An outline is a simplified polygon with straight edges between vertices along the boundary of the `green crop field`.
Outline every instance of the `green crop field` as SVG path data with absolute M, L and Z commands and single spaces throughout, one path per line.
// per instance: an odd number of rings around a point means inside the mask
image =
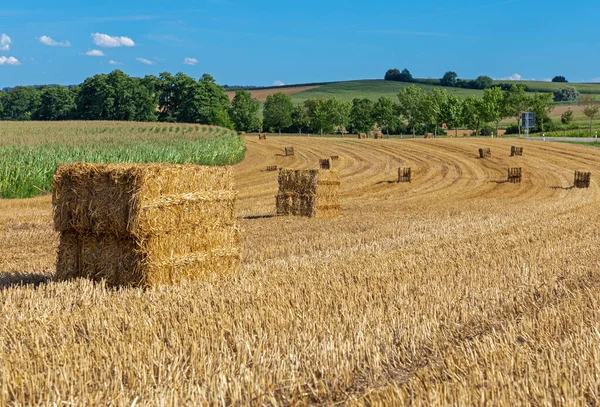
M 380 80 L 360 80 L 356 81 L 339 82 L 322 85 L 317 88 L 290 95 L 295 103 L 301 103 L 308 99 L 315 98 L 326 98 L 335 97 L 347 101 L 351 101 L 355 98 L 367 98 L 375 100 L 382 96 L 386 96 L 395 99 L 400 90 L 412 84 L 409 83 Z M 483 96 L 482 90 L 476 90 L 446 87 L 447 92 L 461 97 L 476 96 Z M 414 85 L 419 87 L 427 91 L 430 91 L 437 86 L 419 84 L 415 83 Z
M 52 176 L 58 164 L 73 162 L 113 163 L 118 162 L 163 162 L 181 164 L 217 165 L 234 164 L 243 160 L 245 153 L 245 143 L 244 139 L 228 129 L 202 125 L 193 125 L 120 122 L 0 122 L 0 198 L 23 198 L 50 192 Z

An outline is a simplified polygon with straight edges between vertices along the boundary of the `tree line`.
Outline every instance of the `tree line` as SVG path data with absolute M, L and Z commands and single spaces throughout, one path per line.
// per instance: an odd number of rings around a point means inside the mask
M 513 117 L 516 121 L 514 133 L 521 132 L 521 114 L 530 110 L 536 113 L 536 124 L 540 131 L 548 130 L 555 125 L 549 116 L 554 107 L 551 93 L 527 95 L 523 86 L 514 86 L 509 91 L 496 87 L 485 89 L 482 98 L 472 97 L 462 98 L 449 94 L 445 89 L 435 88 L 428 92 L 414 85 L 410 85 L 399 92 L 395 100 L 388 97 L 381 97 L 375 101 L 365 98 L 356 98 L 351 102 L 345 102 L 336 98 L 320 99 L 310 99 L 299 105 L 294 105 L 290 97 L 282 93 L 275 94 L 268 97 L 263 110 L 263 128 L 273 131 L 326 133 L 365 132 L 375 129 L 394 134 L 409 133 L 413 135 L 431 132 L 437 135 L 442 130 L 442 126 L 449 130 L 466 127 L 476 134 L 488 134 L 493 131 L 497 134 L 501 120 Z M 488 126 L 492 123 L 496 128 Z
M 108 74 L 101 74 L 88 78 L 81 85 L 70 87 L 57 86 L 19 87 L 0 92 L 0 120 L 108 120 L 177 122 L 216 125 L 245 132 L 268 131 L 303 133 L 325 133 L 366 132 L 372 130 L 380 130 L 390 134 L 439 132 L 443 123 L 446 129 L 468 128 L 479 134 L 498 133 L 499 123 L 506 118 L 514 118 L 517 122 L 507 130 L 514 133 L 521 133 L 521 113 L 528 111 L 536 112 L 536 131 L 556 130 L 557 123 L 553 123 L 549 116 L 553 108 L 553 97 L 552 93 L 527 94 L 525 86 L 517 84 L 505 89 L 498 86 L 484 89 L 482 98 L 470 97 L 463 99 L 450 94 L 444 88 L 435 88 L 429 93 L 413 84 L 401 90 L 395 99 L 382 97 L 375 101 L 365 98 L 356 98 L 350 103 L 336 98 L 310 99 L 296 106 L 289 95 L 278 93 L 269 96 L 264 103 L 262 117 L 258 114 L 262 105 L 247 90 L 239 89 L 231 102 L 222 87 L 217 84 L 212 76 L 205 74 L 198 80 L 181 73 L 175 75 L 165 72 L 158 76 L 130 77 L 118 69 Z M 597 101 L 587 96 L 580 99 L 591 122 L 597 113 Z M 560 121 L 567 126 L 574 118 L 569 110 Z

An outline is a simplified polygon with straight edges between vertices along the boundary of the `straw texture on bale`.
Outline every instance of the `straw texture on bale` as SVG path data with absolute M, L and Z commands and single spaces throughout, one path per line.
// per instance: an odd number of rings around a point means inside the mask
M 327 169 L 327 170 L 332 168 L 332 164 L 330 159 L 320 159 L 319 163 L 321 169 Z
M 491 156 L 491 149 L 487 148 L 480 148 L 479 151 L 480 158 L 490 158 Z
M 409 183 L 412 182 L 412 170 L 410 167 L 406 168 L 400 167 L 398 170 L 398 183 L 407 182 Z
M 521 183 L 522 177 L 522 169 L 520 168 L 508 168 L 508 182 L 513 183 Z
M 587 172 L 575 171 L 574 178 L 574 186 L 577 188 L 589 188 L 591 179 L 591 172 Z
M 521 147 L 511 146 L 511 156 L 522 156 L 523 154 L 523 147 Z
M 175 283 L 184 279 L 197 279 L 214 272 L 224 272 L 234 269 L 240 263 L 239 229 L 236 223 L 235 205 L 236 195 L 233 184 L 233 175 L 230 168 L 155 164 L 122 164 L 96 165 L 79 163 L 59 166 L 53 178 L 54 228 L 61 233 L 56 278 L 62 280 L 77 277 L 86 277 L 96 280 L 105 279 L 108 285 L 146 286 L 162 283 Z
M 281 169 L 279 175 L 279 189 L 276 199 L 277 215 L 300 216 L 324 218 L 329 218 L 338 216 L 340 211 L 339 196 L 340 182 L 339 172 L 332 170 L 297 170 Z

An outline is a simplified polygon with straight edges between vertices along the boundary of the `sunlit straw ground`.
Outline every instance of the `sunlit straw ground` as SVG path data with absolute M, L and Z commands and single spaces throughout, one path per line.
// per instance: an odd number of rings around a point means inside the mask
M 54 271 L 57 236 L 53 231 L 49 197 L 0 202 L 0 404 L 60 404 L 165 405 L 197 404 L 224 405 L 350 404 L 393 405 L 598 405 L 600 398 L 600 197 L 600 154 L 594 148 L 550 143 L 483 139 L 407 140 L 370 140 L 269 137 L 265 142 L 249 136 L 247 159 L 235 168 L 239 197 L 239 215 L 245 238 L 244 262 L 239 274 L 175 287 L 114 291 L 87 282 L 55 283 L 45 281 Z M 269 164 L 295 168 L 316 168 L 319 158 L 338 154 L 342 178 L 342 215 L 333 221 L 274 217 L 278 173 L 264 171 Z M 571 189 L 574 170 L 592 170 L 592 187 L 587 190 Z M 399 166 L 413 167 L 413 184 L 394 184 Z M 508 167 L 523 167 L 522 184 L 504 183 Z M 509 157 L 511 144 L 524 147 L 524 157 Z M 490 147 L 492 159 L 478 159 L 479 147 Z M 283 146 L 295 146 L 296 157 L 282 157 Z

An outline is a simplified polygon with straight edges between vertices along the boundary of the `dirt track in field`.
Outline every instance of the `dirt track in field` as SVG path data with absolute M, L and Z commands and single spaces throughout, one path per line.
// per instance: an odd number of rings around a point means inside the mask
M 53 272 L 57 238 L 52 229 L 50 197 L 0 202 L 0 361 L 0 401 L 94 404 L 111 398 L 118 405 L 221 403 L 225 400 L 242 405 L 369 403 L 373 405 L 556 405 L 556 399 L 570 405 L 591 405 L 598 400 L 600 353 L 600 235 L 597 228 L 600 221 L 600 150 L 589 147 L 519 140 L 485 139 L 367 140 L 272 136 L 263 141 L 247 136 L 247 159 L 235 167 L 239 198 L 239 215 L 245 238 L 244 264 L 238 275 L 179 287 L 114 292 L 85 282 L 53 283 L 22 287 L 16 283 L 42 281 Z M 342 178 L 342 216 L 332 220 L 274 217 L 278 173 L 265 171 L 267 164 L 293 168 L 315 168 L 320 158 L 339 154 L 337 166 Z M 592 170 L 592 184 L 589 190 L 571 189 L 574 170 Z M 413 168 L 412 184 L 395 184 L 398 166 Z M 507 167 L 523 168 L 522 184 L 505 183 Z M 524 157 L 509 157 L 511 144 L 524 147 Z M 480 147 L 491 147 L 492 159 L 479 159 Z M 283 157 L 284 146 L 295 146 L 295 157 Z

